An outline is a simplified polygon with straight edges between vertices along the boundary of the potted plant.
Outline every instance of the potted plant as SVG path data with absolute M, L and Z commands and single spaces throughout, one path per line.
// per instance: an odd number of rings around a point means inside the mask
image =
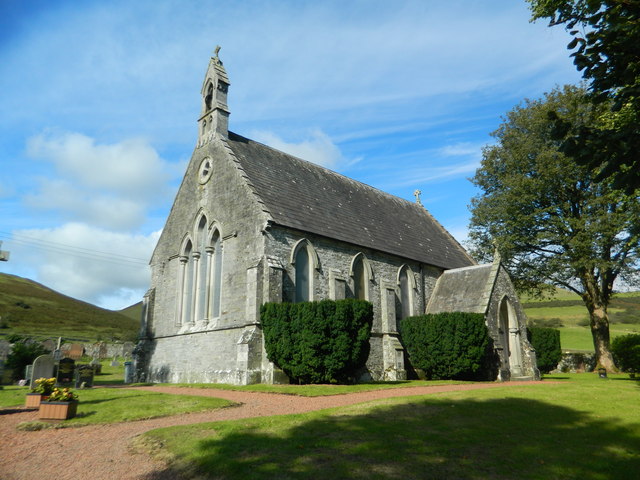
M 76 415 L 78 402 L 78 396 L 69 388 L 54 388 L 49 398 L 41 402 L 39 412 L 39 419 L 49 419 L 64 420 L 72 418 Z
M 25 400 L 25 407 L 38 408 L 42 400 L 47 398 L 53 391 L 56 382 L 56 378 L 40 378 L 35 380 L 35 384 L 32 388 L 30 393 L 27 393 Z

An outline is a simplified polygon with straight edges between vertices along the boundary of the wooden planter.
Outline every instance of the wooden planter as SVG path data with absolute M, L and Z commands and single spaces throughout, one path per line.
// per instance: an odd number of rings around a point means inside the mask
M 41 402 L 48 398 L 48 396 L 44 396 L 38 393 L 27 393 L 25 399 L 25 407 L 30 408 L 37 408 L 40 406 Z
M 64 420 L 72 418 L 76 415 L 78 402 L 74 401 L 75 402 L 41 402 L 39 409 L 39 418 L 43 419 Z

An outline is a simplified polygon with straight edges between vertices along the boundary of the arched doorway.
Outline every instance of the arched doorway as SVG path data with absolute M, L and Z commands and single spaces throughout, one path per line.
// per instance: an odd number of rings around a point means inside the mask
M 499 317 L 498 321 L 500 340 L 503 346 L 503 354 L 501 359 L 502 365 L 502 369 L 509 370 L 511 378 L 515 377 L 519 377 L 523 375 L 522 364 L 521 333 L 516 313 L 510 300 L 505 296 L 501 301 L 499 309 Z

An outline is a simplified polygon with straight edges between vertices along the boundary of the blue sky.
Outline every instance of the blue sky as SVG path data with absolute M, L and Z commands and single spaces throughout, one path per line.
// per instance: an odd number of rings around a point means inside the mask
M 229 80 L 230 130 L 296 155 L 403 198 L 414 200 L 413 191 L 420 188 L 425 207 L 463 243 L 466 238 L 470 199 L 478 193 L 469 181 L 503 115 L 525 98 L 537 98 L 555 86 L 580 81 L 566 49 L 569 37 L 562 29 L 531 22 L 525 0 L 378 1 L 210 1 L 68 1 L 4 0 L 0 1 L 0 239 L 11 260 L 0 264 L 0 271 L 30 278 L 68 295 L 109 308 L 121 308 L 139 301 L 149 283 L 148 261 L 196 142 L 201 86 L 210 56 L 218 43 Z

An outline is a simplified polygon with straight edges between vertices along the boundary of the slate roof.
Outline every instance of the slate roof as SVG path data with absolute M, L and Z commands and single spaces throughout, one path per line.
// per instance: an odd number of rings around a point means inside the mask
M 312 163 L 305 161 L 233 133 L 229 132 L 228 144 L 258 196 L 276 224 L 381 251 L 447 269 L 472 265 L 473 261 L 459 244 L 422 206 L 391 195 Z
M 426 313 L 459 312 L 486 313 L 497 276 L 499 263 L 493 263 L 450 270 L 446 271 L 439 277 L 426 309 Z

